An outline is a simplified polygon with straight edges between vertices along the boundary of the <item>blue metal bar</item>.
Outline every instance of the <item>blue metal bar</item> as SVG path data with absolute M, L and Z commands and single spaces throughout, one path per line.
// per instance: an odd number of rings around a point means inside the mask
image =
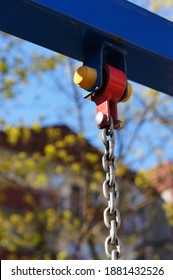
M 88 55 L 106 41 L 123 47 L 127 52 L 126 58 L 127 60 L 127 77 L 129 79 L 157 90 L 173 96 L 173 23 L 170 22 L 125 0 L 82 0 L 78 1 L 72 0 L 0 0 L 0 30 L 1 30 L 50 49 L 81 61 L 84 61 Z

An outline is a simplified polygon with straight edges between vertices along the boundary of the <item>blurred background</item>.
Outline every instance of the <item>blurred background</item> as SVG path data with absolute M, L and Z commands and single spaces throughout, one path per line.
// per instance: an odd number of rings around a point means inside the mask
M 102 193 L 102 184 L 105 178 L 101 163 L 103 145 L 101 141 L 100 132 L 94 122 L 95 112 L 95 104 L 83 98 L 82 91 L 73 84 L 73 75 L 80 63 L 74 60 L 1 32 L 0 37 L 0 97 L 1 101 L 0 120 L 0 259 L 106 259 L 104 251 L 104 241 L 108 233 L 103 223 L 103 213 L 106 203 Z M 119 234 L 123 244 L 122 259 L 173 259 L 173 109 L 173 98 L 132 82 L 133 95 L 127 103 L 119 104 L 119 118 L 125 122 L 125 128 L 116 134 L 116 155 L 118 159 L 118 168 L 116 174 L 120 189 L 120 201 L 119 206 L 122 222 Z M 171 20 L 173 16 L 173 0 L 137 0 L 132 2 Z

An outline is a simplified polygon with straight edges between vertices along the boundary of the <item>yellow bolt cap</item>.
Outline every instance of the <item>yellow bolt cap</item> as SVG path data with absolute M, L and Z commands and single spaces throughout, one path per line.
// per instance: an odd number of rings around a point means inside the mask
M 74 83 L 78 86 L 86 90 L 90 90 L 94 85 L 97 79 L 97 73 L 96 69 L 85 66 L 80 66 L 76 71 L 74 75 Z
M 125 102 L 129 100 L 132 94 L 132 88 L 131 84 L 128 83 L 127 86 L 127 96 L 120 102 Z

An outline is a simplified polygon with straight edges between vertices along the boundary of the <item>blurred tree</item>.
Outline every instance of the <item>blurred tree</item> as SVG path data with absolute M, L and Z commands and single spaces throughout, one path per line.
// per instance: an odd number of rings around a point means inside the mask
M 93 245 L 93 233 L 89 234 L 96 209 L 90 206 L 91 200 L 90 192 L 94 191 L 103 180 L 103 174 L 100 170 L 99 159 L 96 154 L 88 152 L 83 146 L 83 134 L 87 136 L 93 144 L 98 145 L 97 129 L 94 130 L 93 119 L 93 106 L 89 101 L 83 100 L 80 89 L 73 85 L 72 77 L 78 63 L 55 53 L 31 46 L 27 47 L 25 42 L 1 32 L 0 61 L 0 94 L 2 108 L 12 100 L 15 105 L 15 111 L 20 110 L 20 98 L 27 89 L 37 88 L 37 93 L 33 102 L 33 107 L 49 107 L 50 112 L 53 107 L 56 111 L 57 123 L 69 124 L 78 134 L 77 141 L 73 134 L 61 140 L 50 128 L 47 133 L 51 139 L 56 138 L 55 142 L 49 141 L 45 144 L 44 155 L 36 154 L 29 155 L 22 151 L 12 157 L 7 153 L 1 153 L 0 163 L 1 169 L 1 177 L 5 186 L 12 181 L 23 187 L 44 188 L 48 180 L 45 172 L 63 172 L 62 166 L 56 166 L 53 171 L 51 162 L 56 157 L 70 167 L 72 171 L 85 176 L 87 197 L 86 206 L 86 219 L 82 226 L 80 220 L 73 217 L 71 213 L 67 211 L 61 216 L 52 208 L 42 211 L 34 204 L 32 210 L 21 216 L 15 213 L 8 217 L 1 213 L 0 217 L 2 226 L 0 233 L 2 245 L 7 247 L 13 254 L 18 246 L 34 248 L 38 255 L 34 258 L 68 258 L 64 252 L 59 252 L 57 256 L 45 248 L 46 244 L 45 234 L 51 231 L 57 232 L 57 239 L 60 238 L 59 233 L 60 225 L 66 225 L 66 231 L 73 232 L 72 239 L 77 234 L 74 257 L 79 257 L 77 253 L 84 239 L 88 238 L 88 243 L 92 249 L 93 257 L 98 257 Z M 173 155 L 169 152 L 172 148 L 172 135 L 173 119 L 172 106 L 173 100 L 169 97 L 152 90 L 133 84 L 134 91 L 133 96 L 127 104 L 119 104 L 121 118 L 125 121 L 125 128 L 116 134 L 117 138 L 117 156 L 121 160 L 118 172 L 123 176 L 128 169 L 140 170 L 144 166 L 151 166 L 153 162 L 159 163 L 166 159 L 172 160 Z M 8 142 L 14 147 L 19 140 L 25 143 L 29 143 L 32 136 L 30 129 L 23 125 L 26 115 L 31 113 L 27 103 L 23 104 L 21 108 L 25 108 L 25 114 L 18 127 L 8 124 L 5 119 L 1 119 L 1 129 L 6 133 Z M 164 7 L 169 8 L 173 5 L 172 1 L 156 1 L 143 1 L 143 5 L 155 12 L 162 12 Z M 67 155 L 67 149 L 68 145 L 77 146 L 80 151 L 83 160 L 78 163 Z M 42 126 L 46 121 L 47 115 L 42 115 L 39 110 L 38 118 L 33 124 L 32 131 L 40 133 Z M 148 184 L 146 173 L 139 173 L 135 179 L 136 184 L 141 186 L 141 180 L 145 189 Z M 56 104 L 50 104 L 48 99 L 45 95 L 45 88 L 56 96 Z M 27 233 L 29 224 L 33 222 L 38 226 L 34 233 Z M 94 170 L 91 182 L 90 168 Z M 42 99 L 44 95 L 46 102 L 42 105 Z M 92 165 L 87 171 L 88 161 Z M 32 204 L 32 197 L 28 196 L 28 200 Z M 96 228 L 100 229 L 99 223 Z M 10 109 L 6 109 L 8 114 Z

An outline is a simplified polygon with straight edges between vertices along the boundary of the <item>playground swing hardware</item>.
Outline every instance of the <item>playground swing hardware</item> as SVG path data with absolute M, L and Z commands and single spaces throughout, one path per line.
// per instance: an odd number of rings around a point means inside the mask
M 123 49 L 112 44 L 105 42 L 100 48 L 96 50 L 89 56 L 85 60 L 82 67 L 81 67 L 75 72 L 74 79 L 74 83 L 78 86 L 90 92 L 84 97 L 96 102 L 97 109 L 96 122 L 99 128 L 107 127 L 110 123 L 110 115 L 113 119 L 113 124 L 115 129 L 121 128 L 122 124 L 118 119 L 118 113 L 117 106 L 118 102 L 126 102 L 130 97 L 132 92 L 131 85 L 127 83 L 126 72 L 127 74 L 126 65 L 126 53 Z
M 108 202 L 108 205 L 103 214 L 105 226 L 111 231 L 105 241 L 105 252 L 107 256 L 113 260 L 118 259 L 121 253 L 121 241 L 118 236 L 117 233 L 121 223 L 120 214 L 117 208 L 119 193 L 119 187 L 116 178 L 115 173 L 117 166 L 117 160 L 114 154 L 115 138 L 114 129 L 120 129 L 123 127 L 122 123 L 118 118 L 118 113 L 117 106 L 118 102 L 125 102 L 130 98 L 132 91 L 130 84 L 128 84 L 126 76 L 126 61 L 125 57 L 126 53 L 123 49 L 109 43 L 104 43 L 100 49 L 95 51 L 92 55 L 85 60 L 83 65 L 74 73 L 74 83 L 78 86 L 91 92 L 84 96 L 97 104 L 97 112 L 95 120 L 99 129 L 102 129 L 101 139 L 105 147 L 104 155 L 102 157 L 102 165 L 106 175 L 105 179 L 102 186 L 104 196 Z
M 131 88 L 127 82 L 127 78 L 131 80 L 167 94 L 173 97 L 173 81 L 172 77 L 173 67 L 173 42 L 172 38 L 173 30 L 173 23 L 134 4 L 125 0 L 85 0 L 75 1 L 71 4 L 69 0 L 58 1 L 42 0 L 0 0 L 0 30 L 11 34 L 83 62 L 84 66 L 77 73 L 77 85 L 83 87 L 88 91 L 87 98 L 96 103 L 97 109 L 96 122 L 99 128 L 102 129 L 102 140 L 105 147 L 105 152 L 103 158 L 103 168 L 106 173 L 106 179 L 103 184 L 103 191 L 104 195 L 108 201 L 108 206 L 104 213 L 104 218 L 105 224 L 110 230 L 110 234 L 105 242 L 106 254 L 113 259 L 120 257 L 120 242 L 116 234 L 120 221 L 118 212 L 116 207 L 118 196 L 118 186 L 115 179 L 116 160 L 114 154 L 114 148 L 115 142 L 114 133 L 114 129 L 120 129 L 123 125 L 118 119 L 118 115 L 117 106 L 118 102 L 127 101 L 131 94 Z M 128 66 L 128 77 L 126 70 L 126 61 Z

